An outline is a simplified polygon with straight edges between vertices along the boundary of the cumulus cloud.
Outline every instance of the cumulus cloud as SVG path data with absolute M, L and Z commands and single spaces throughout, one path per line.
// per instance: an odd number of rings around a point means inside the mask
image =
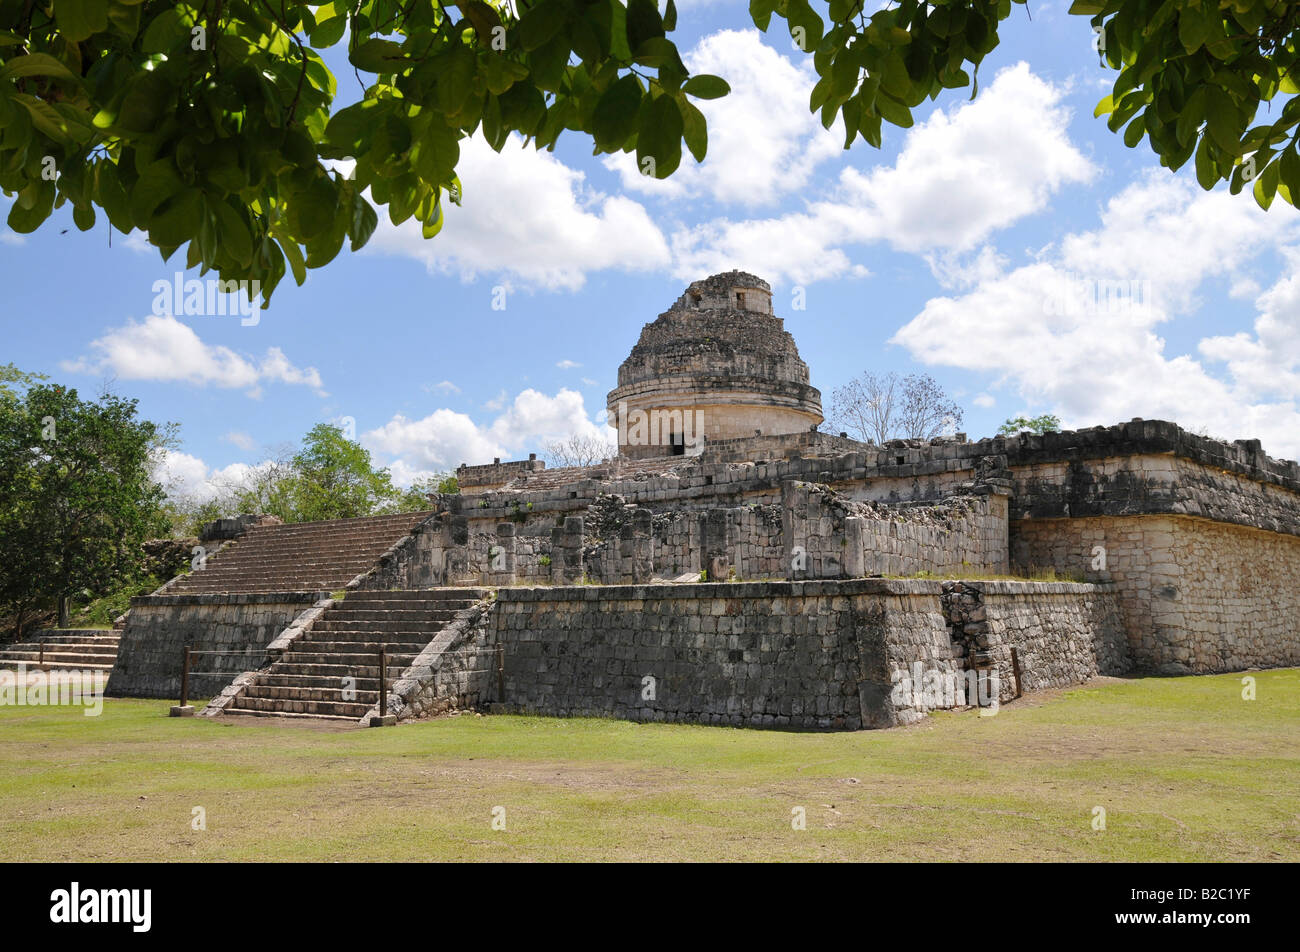
M 110 330 L 90 344 L 91 354 L 60 364 L 63 370 L 75 373 L 105 373 L 121 379 L 188 383 L 193 385 L 244 389 L 252 396 L 260 396 L 262 384 L 273 383 L 307 386 L 321 396 L 326 395 L 318 371 L 312 367 L 301 368 L 294 365 L 278 347 L 270 347 L 260 359 L 239 353 L 229 347 L 205 344 L 194 329 L 172 317 L 155 315 Z
M 1070 114 L 1061 103 L 1065 89 L 1037 77 L 1024 62 L 1002 70 L 979 98 L 948 111 L 937 109 L 908 133 L 895 163 L 865 172 L 851 167 L 843 170 L 834 194 L 799 211 L 773 218 L 733 221 L 725 218 L 679 230 L 671 237 L 676 276 L 687 277 L 744 264 L 776 279 L 803 283 L 833 277 L 866 275 L 866 269 L 854 263 L 844 246 L 883 241 L 898 250 L 936 256 L 931 265 L 951 271 L 956 267 L 949 256 L 971 250 L 991 234 L 1045 208 L 1052 195 L 1066 185 L 1091 181 L 1097 168 L 1070 142 L 1067 131 Z
M 641 204 L 624 196 L 607 196 L 589 187 L 584 173 L 569 168 L 553 155 L 524 145 L 514 134 L 499 155 L 478 138 L 463 140 L 457 172 L 463 184 L 463 206 L 446 205 L 444 229 L 433 239 L 425 240 L 414 220 L 394 228 L 384 216 L 366 251 L 409 256 L 425 263 L 431 272 L 454 275 L 468 281 L 482 275 L 512 279 L 533 287 L 575 290 L 583 285 L 589 272 L 610 269 L 639 272 L 665 268 L 670 260 L 667 240 Z
M 416 420 L 397 413 L 388 423 L 362 435 L 361 442 L 373 452 L 391 460 L 391 468 L 395 479 L 452 469 L 461 463 L 472 465 L 488 462 L 497 457 L 510 458 L 528 451 L 539 452 L 551 441 L 563 440 L 575 435 L 608 439 L 608 430 L 588 417 L 581 393 L 565 388 L 552 397 L 530 388 L 521 392 L 488 424 L 480 425 L 466 414 L 443 408 Z
M 1103 209 L 1099 228 L 1069 235 L 1018 268 L 1000 267 L 980 275 L 966 291 L 934 298 L 892 337 L 919 361 L 988 373 L 1017 392 L 1029 405 L 1058 412 L 1069 426 L 1107 424 L 1137 416 L 1174 420 L 1190 428 L 1232 438 L 1259 437 L 1271 453 L 1295 456 L 1300 450 L 1300 419 L 1295 396 L 1300 390 L 1300 334 L 1296 322 L 1300 285 L 1292 273 L 1300 252 L 1286 251 L 1289 267 L 1257 301 L 1260 312 L 1253 332 L 1202 339 L 1196 355 L 1169 353 L 1159 327 L 1200 309 L 1204 286 L 1224 286 L 1263 249 L 1284 246 L 1300 237 L 1300 217 L 1286 205 L 1264 214 L 1251 201 L 1219 191 L 1206 193 L 1160 169 L 1114 196 Z M 1213 374 L 1204 361 L 1224 363 L 1227 374 Z
M 154 478 L 164 487 L 169 497 L 195 504 L 202 504 L 215 498 L 226 489 L 244 483 L 259 468 L 272 465 L 268 462 L 257 464 L 235 463 L 219 468 L 212 468 L 197 456 L 174 450 L 168 450 L 163 453 L 154 471 Z

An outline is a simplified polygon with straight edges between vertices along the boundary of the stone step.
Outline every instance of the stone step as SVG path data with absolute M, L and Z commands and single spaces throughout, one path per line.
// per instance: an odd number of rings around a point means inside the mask
M 120 641 L 120 634 L 98 637 L 74 635 L 47 636 L 40 638 L 32 638 L 19 642 L 14 643 L 13 647 L 26 646 L 33 646 L 43 643 L 47 645 L 74 645 L 78 646 L 101 645 L 115 650 Z
M 357 691 L 363 693 L 373 693 L 377 696 L 379 686 L 378 677 L 360 677 L 349 675 L 340 677 L 313 675 L 302 675 L 279 673 L 264 673 L 248 689 L 264 686 L 272 688 L 298 688 L 308 690 L 325 690 L 342 689 L 344 677 L 351 677 Z
M 459 598 L 469 601 L 478 601 L 487 591 L 480 588 L 446 587 L 440 588 L 405 590 L 367 590 L 348 594 L 348 600 L 361 599 L 392 600 L 402 601 L 414 598 L 424 600 L 455 599 Z
M 293 677 L 319 677 L 336 680 L 345 677 L 356 677 L 359 684 L 368 679 L 374 680 L 377 686 L 379 669 L 376 658 L 371 658 L 369 663 L 361 664 L 277 661 L 264 676 Z M 401 674 L 410 664 L 406 662 L 394 663 L 390 660 L 388 674 L 390 682 Z
M 302 652 L 290 651 L 276 664 L 309 665 L 339 665 L 378 666 L 378 651 L 306 651 Z M 389 665 L 405 668 L 417 655 L 416 650 L 399 653 L 389 651 L 387 657 Z
M 386 645 L 390 653 L 401 648 L 419 651 L 431 641 L 437 631 L 377 632 L 371 630 L 343 632 L 330 631 L 322 632 L 311 632 L 297 639 L 289 650 L 333 651 L 340 650 L 345 646 L 351 646 L 353 650 L 377 650 L 380 644 Z M 307 645 L 312 647 L 298 647 Z
M 101 653 L 74 651 L 52 651 L 48 649 L 43 654 L 44 663 L 51 664 L 82 666 L 107 665 L 111 668 L 116 658 L 116 652 Z M 11 648 L 0 652 L 0 663 L 9 664 L 25 663 L 29 665 L 34 665 L 43 658 L 38 648 L 21 649 Z
M 348 614 L 337 619 L 329 617 L 317 622 L 312 628 L 323 631 L 338 630 L 376 630 L 411 631 L 428 630 L 432 625 L 436 631 L 440 629 L 454 617 L 454 612 L 448 612 L 444 615 L 418 612 L 359 612 Z
M 62 660 L 53 660 L 47 655 L 46 660 L 39 664 L 34 661 L 20 661 L 0 657 L 0 669 L 16 669 L 21 662 L 27 670 L 62 671 L 102 671 L 109 674 L 112 670 L 115 664 L 98 662 L 77 662 Z
M 330 687 L 287 686 L 264 684 L 259 682 L 246 687 L 241 697 L 277 700 L 289 700 L 324 701 L 365 704 L 368 708 L 379 702 L 379 692 L 377 682 L 374 689 L 364 690 L 357 688 L 350 689 L 351 701 L 343 696 L 345 689 L 341 684 Z
M 331 715 L 299 713 L 275 710 L 256 710 L 227 707 L 222 713 L 245 716 L 298 718 L 305 720 L 330 721 L 342 723 L 359 720 L 358 718 Z
M 273 713 L 306 714 L 314 714 L 340 718 L 359 719 L 367 713 L 373 705 L 368 703 L 318 700 L 302 700 L 250 697 L 244 694 L 234 701 L 227 711 L 257 711 Z
M 300 639 L 284 656 L 286 660 L 304 653 L 318 654 L 327 653 L 332 654 L 349 653 L 372 654 L 377 657 L 380 646 L 384 646 L 389 656 L 417 654 L 430 642 L 431 636 L 427 634 L 402 640 L 380 639 L 369 633 L 362 638 L 354 640 L 307 641 Z M 305 646 L 299 650 L 299 645 Z

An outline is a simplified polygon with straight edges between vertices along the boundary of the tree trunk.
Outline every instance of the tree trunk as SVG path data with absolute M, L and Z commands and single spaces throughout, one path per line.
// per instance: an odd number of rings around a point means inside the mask
M 57 627 L 61 629 L 65 629 L 70 627 L 69 595 L 60 595 L 58 601 L 58 616 Z

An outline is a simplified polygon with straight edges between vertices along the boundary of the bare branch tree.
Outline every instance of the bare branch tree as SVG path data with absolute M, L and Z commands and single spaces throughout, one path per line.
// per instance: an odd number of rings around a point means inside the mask
M 864 442 L 879 444 L 898 438 L 930 440 L 961 425 L 964 413 L 931 376 L 915 374 L 901 376 L 896 373 L 880 374 L 867 372 L 833 391 L 829 419 L 833 426 Z
M 544 456 L 549 466 L 556 467 L 583 467 L 597 464 L 616 455 L 618 447 L 611 441 L 594 436 L 584 436 L 575 434 L 566 440 L 549 442 L 544 449 Z

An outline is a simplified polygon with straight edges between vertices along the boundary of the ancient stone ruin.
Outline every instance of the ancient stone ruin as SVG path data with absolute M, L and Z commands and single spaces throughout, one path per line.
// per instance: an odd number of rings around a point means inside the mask
M 1268 457 L 1256 441 L 1216 442 L 1162 421 L 1137 420 L 1088 430 L 968 441 L 964 438 L 871 445 L 819 432 L 820 397 L 760 278 L 734 271 L 699 281 L 642 332 L 607 399 L 619 455 L 596 466 L 550 470 L 535 459 L 459 467 L 460 494 L 434 496 L 428 512 L 293 526 L 245 518 L 212 526 L 203 567 L 132 603 L 109 687 L 110 694 L 176 697 L 183 646 L 209 651 L 189 686 L 194 696 L 217 696 L 203 713 L 345 718 L 408 718 L 463 707 L 766 727 L 853 729 L 905 724 L 936 708 L 993 707 L 1030 691 L 1134 671 L 1181 675 L 1300 664 L 1295 578 L 1300 571 L 1300 466 Z

